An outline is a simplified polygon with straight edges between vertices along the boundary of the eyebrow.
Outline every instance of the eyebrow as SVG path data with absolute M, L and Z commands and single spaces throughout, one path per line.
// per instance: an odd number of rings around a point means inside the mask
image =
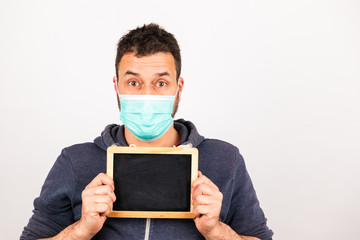
M 161 72 L 163 73 L 159 73 L 157 74 L 161 77 L 162 76 L 169 76 L 171 75 L 167 72 Z
M 124 76 L 129 75 L 137 76 L 140 74 L 130 71 L 126 71 L 126 74 L 125 72 Z
M 126 71 L 126 74 L 125 72 L 124 76 L 129 75 L 138 76 L 139 74 L 140 73 L 136 73 L 131 71 Z M 161 77 L 164 76 L 169 76 L 171 75 L 167 72 L 163 72 L 156 74 Z

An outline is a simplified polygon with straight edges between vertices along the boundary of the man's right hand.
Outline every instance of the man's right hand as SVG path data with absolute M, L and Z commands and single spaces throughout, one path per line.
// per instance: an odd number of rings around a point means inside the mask
M 78 222 L 77 229 L 80 236 L 85 238 L 92 237 L 102 228 L 107 216 L 113 208 L 113 203 L 116 199 L 114 192 L 114 184 L 113 180 L 104 173 L 99 173 L 86 187 L 82 193 L 82 215 L 80 221 Z

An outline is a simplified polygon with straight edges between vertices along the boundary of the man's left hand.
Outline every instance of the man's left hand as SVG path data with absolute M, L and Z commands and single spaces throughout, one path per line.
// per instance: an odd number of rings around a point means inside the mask
M 198 179 L 195 180 L 192 185 L 192 196 L 193 212 L 195 216 L 195 224 L 200 233 L 205 237 L 217 234 L 215 233 L 220 227 L 219 217 L 221 210 L 223 195 L 219 190 L 219 188 L 209 179 L 205 176 L 199 171 L 198 174 Z

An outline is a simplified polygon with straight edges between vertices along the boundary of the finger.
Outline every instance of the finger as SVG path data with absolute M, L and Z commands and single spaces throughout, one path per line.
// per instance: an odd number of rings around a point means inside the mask
M 200 217 L 202 215 L 210 215 L 211 209 L 212 208 L 208 205 L 197 205 L 197 206 L 193 208 L 193 213 L 195 216 L 196 217 Z
M 191 200 L 193 205 L 196 203 L 198 203 L 201 198 L 199 199 L 199 196 L 206 196 L 211 196 L 211 193 L 205 194 L 203 194 L 201 190 L 199 189 L 201 188 L 197 188 L 192 195 L 192 196 Z
M 109 196 L 105 195 L 100 195 L 102 196 L 97 196 L 93 198 L 94 203 L 97 204 L 107 204 L 111 209 L 113 204 L 113 203 L 111 198 Z
M 112 208 L 113 202 L 111 198 L 107 195 L 93 195 L 95 196 L 90 196 L 83 199 L 84 204 L 87 209 L 90 209 L 97 204 L 105 204 L 109 205 L 110 208 Z
M 202 184 L 206 184 L 213 188 L 213 189 L 218 190 L 220 189 L 208 178 L 204 175 L 202 175 L 196 179 L 193 183 L 192 185 L 192 189 L 195 189 L 198 185 Z M 201 175 L 201 172 L 200 173 Z
M 193 212 L 194 216 L 195 219 L 200 217 L 201 216 L 199 212 L 199 211 L 196 210 L 196 208 L 193 208 L 192 214 Z
M 223 198 L 223 194 L 221 192 L 217 192 L 212 195 L 195 194 L 192 199 L 191 204 L 195 206 L 196 205 L 209 205 L 220 206 L 221 208 Z
M 110 197 L 106 195 L 101 195 L 97 196 L 87 197 L 87 198 L 83 200 L 83 204 L 84 212 L 87 213 L 102 213 L 105 211 L 101 211 L 99 210 L 99 206 L 101 206 L 106 205 L 109 210 L 111 211 L 113 207 L 113 203 Z
M 106 195 L 110 196 L 113 202 L 116 200 L 116 197 L 112 189 L 109 185 L 105 185 L 101 186 L 94 188 L 94 194 L 97 195 Z
M 112 192 L 113 191 L 111 187 L 108 185 L 103 185 L 95 187 L 87 190 L 89 190 L 89 192 L 91 192 L 96 195 L 105 195 Z
M 114 191 L 114 183 L 112 179 L 110 177 L 103 173 L 99 173 L 86 187 L 85 189 L 91 188 L 103 185 L 109 185 Z
M 83 199 L 87 197 L 91 197 L 95 195 L 105 195 L 109 196 L 112 199 L 113 203 L 116 199 L 116 197 L 110 186 L 106 185 L 102 185 L 97 187 L 86 189 L 82 192 L 82 197 Z
M 111 192 L 110 196 L 112 200 L 112 202 L 115 202 L 116 200 L 116 196 L 114 192 Z
M 104 215 L 106 216 L 111 212 L 111 208 L 108 208 L 110 207 L 106 204 L 97 204 L 95 208 L 94 207 L 95 212 L 96 212 L 101 215 L 104 216 Z
M 196 195 L 198 196 L 194 197 L 193 203 L 194 207 L 196 205 L 207 205 L 214 204 L 216 201 L 213 197 L 204 195 Z
M 209 185 L 203 184 L 199 185 L 197 185 L 197 186 L 193 191 L 192 195 L 193 199 L 195 199 L 197 195 L 206 195 L 211 196 L 215 194 L 215 193 L 219 191 L 212 188 Z
M 196 203 L 196 201 L 193 205 L 193 207 L 192 211 L 195 217 L 195 218 L 200 217 L 200 212 L 196 209 L 198 209 L 199 204 Z

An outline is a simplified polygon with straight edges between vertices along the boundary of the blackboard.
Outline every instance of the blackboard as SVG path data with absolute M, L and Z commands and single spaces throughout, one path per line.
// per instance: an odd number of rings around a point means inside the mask
M 164 218 L 193 218 L 191 200 L 191 183 L 197 178 L 198 158 L 198 152 L 196 148 L 158 148 L 130 147 L 113 147 L 108 148 L 107 173 L 114 180 L 116 200 L 113 205 L 113 210 L 108 217 Z

